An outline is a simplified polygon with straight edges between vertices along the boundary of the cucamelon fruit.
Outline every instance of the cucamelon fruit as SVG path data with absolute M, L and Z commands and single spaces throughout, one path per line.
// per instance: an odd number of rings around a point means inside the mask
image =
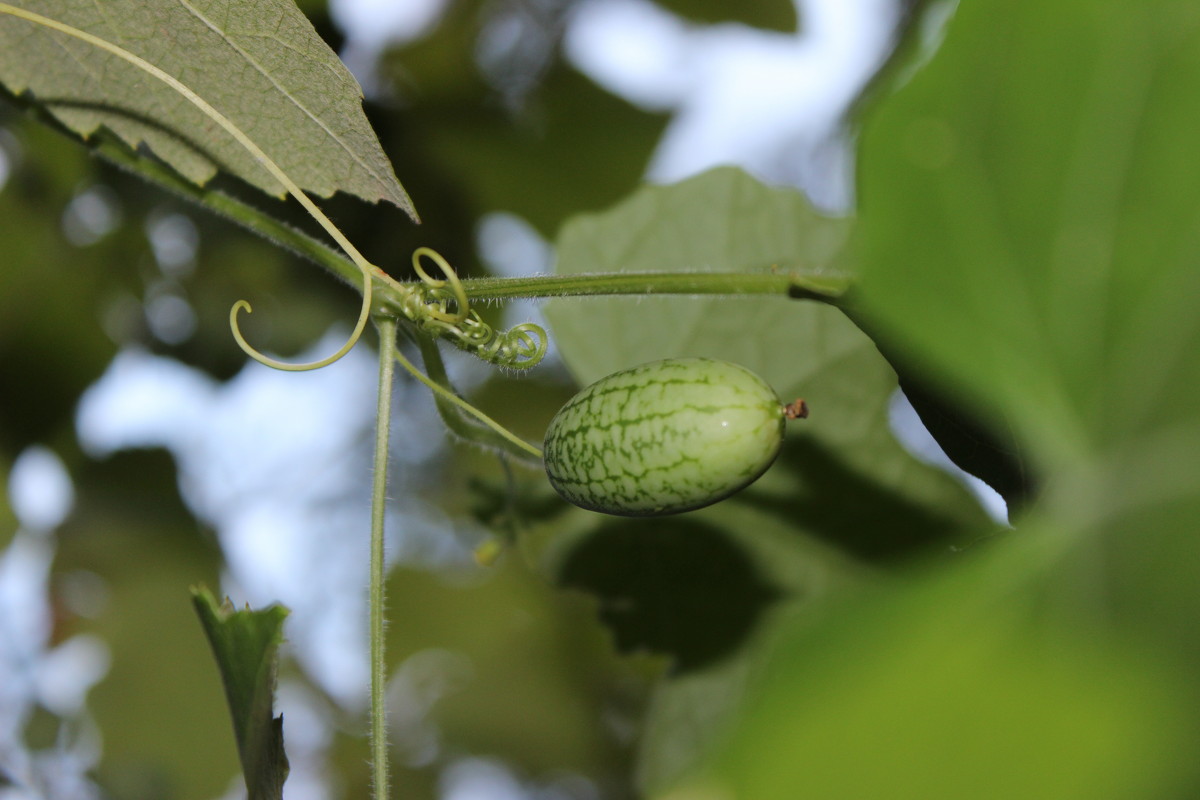
M 703 507 L 728 497 L 757 479 L 772 464 L 781 447 L 787 417 L 807 416 L 803 400 L 785 407 L 773 389 L 753 372 L 737 364 L 705 358 L 677 358 L 648 363 L 609 375 L 579 392 L 551 420 L 544 442 L 545 470 L 554 489 L 568 501 L 589 510 L 624 516 L 647 516 L 677 513 Z

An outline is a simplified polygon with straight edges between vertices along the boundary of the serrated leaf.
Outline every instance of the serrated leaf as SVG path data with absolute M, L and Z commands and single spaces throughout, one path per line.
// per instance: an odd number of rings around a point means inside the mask
M 569 367 L 583 384 L 639 362 L 674 356 L 708 356 L 742 363 L 764 377 L 786 399 L 804 396 L 812 409 L 810 419 L 790 423 L 784 449 L 774 466 L 754 485 L 717 506 L 665 520 L 627 520 L 615 525 L 605 516 L 576 510 L 535 526 L 525 550 L 561 581 L 593 592 L 621 647 L 666 652 L 675 657 L 675 678 L 663 686 L 644 739 L 640 770 L 646 788 L 661 787 L 706 753 L 737 701 L 737 663 L 753 650 L 755 629 L 775 601 L 810 603 L 915 553 L 965 543 L 991 525 L 975 501 L 948 476 L 917 462 L 898 445 L 889 429 L 888 408 L 898 380 L 869 338 L 836 308 L 784 298 L 642 297 L 552 301 L 545 309 L 552 333 Z M 612 210 L 571 220 L 558 239 L 558 271 L 567 274 L 610 271 L 759 270 L 798 265 L 815 272 L 833 271 L 851 222 L 819 216 L 798 192 L 766 187 L 738 170 L 719 169 L 676 185 L 643 188 Z M 705 559 L 714 567 L 737 564 L 737 582 L 702 578 Z
M 219 603 L 205 587 L 193 588 L 193 601 L 221 672 L 250 800 L 281 800 L 283 785 L 289 769 L 283 743 L 282 716 L 274 717 L 273 710 L 278 647 L 282 640 L 282 625 L 289 611 L 276 604 L 259 611 L 235 610 L 230 602 Z
M 303 189 L 324 197 L 341 190 L 369 201 L 388 200 L 415 218 L 415 211 L 363 113 L 361 88 L 290 0 L 194 0 L 190 1 L 118 0 L 96 3 L 71 0 L 24 0 L 19 7 L 94 35 L 135 54 L 182 82 L 238 126 Z M 16 94 L 29 93 L 68 128 L 87 138 L 103 125 L 132 147 L 144 146 L 191 181 L 203 185 L 220 170 L 237 176 L 272 195 L 282 196 L 284 188 L 233 138 L 167 84 L 89 43 L 7 13 L 0 13 L 0 81 Z

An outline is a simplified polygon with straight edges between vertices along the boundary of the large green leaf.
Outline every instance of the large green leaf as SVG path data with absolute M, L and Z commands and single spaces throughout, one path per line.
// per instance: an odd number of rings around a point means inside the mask
M 758 372 L 786 398 L 804 395 L 812 409 L 811 418 L 791 424 L 780 459 L 759 481 L 726 503 L 666 520 L 621 520 L 574 509 L 536 527 L 528 548 L 562 583 L 594 593 L 621 649 L 663 652 L 674 657 L 674 677 L 661 688 L 643 743 L 642 782 L 649 787 L 665 785 L 705 752 L 737 704 L 743 666 L 765 613 L 775 602 L 810 603 L 915 553 L 967 543 L 989 524 L 974 500 L 951 478 L 914 460 L 895 442 L 888 423 L 888 404 L 897 387 L 897 378 L 869 339 L 837 309 L 784 298 L 645 297 L 554 301 L 546 306 L 553 337 L 574 374 L 584 383 L 637 363 L 672 356 L 710 356 L 739 362 Z M 577 218 L 564 227 L 558 241 L 558 272 L 717 270 L 752 271 L 801 265 L 817 273 L 833 270 L 850 222 L 818 216 L 798 192 L 768 188 L 736 169 L 719 169 L 673 186 L 644 188 L 607 213 Z
M 1200 16 L 1188 0 L 1073 0 L 1061 3 L 990 1 L 962 4 L 935 59 L 871 119 L 863 136 L 861 222 L 857 232 L 865 298 L 871 311 L 993 409 L 1001 409 L 1045 462 L 1078 464 L 1103 449 L 1194 416 L 1200 384 L 1200 331 L 1194 304 L 1200 290 L 1198 218 L 1200 211 L 1200 159 L 1195 156 L 1195 121 L 1200 118 Z
M 340 190 L 371 201 L 386 200 L 416 215 L 363 113 L 359 85 L 290 0 L 197 0 L 193 2 L 126 0 L 93 3 L 70 0 L 23 0 L 19 7 L 99 37 L 138 56 L 176 78 L 236 124 L 303 189 L 326 197 Z M 189 179 L 203 185 L 219 171 L 229 172 L 272 194 L 283 195 L 284 189 L 245 149 L 178 92 L 156 78 L 92 44 L 7 13 L 0 13 L 0 82 L 17 94 L 28 92 L 68 127 L 86 138 L 104 125 L 132 147 L 143 145 Z
M 1155 645 L 1177 653 L 1200 651 L 1193 569 L 1200 552 L 1195 532 L 1200 496 L 1200 321 L 1195 305 L 1200 293 L 1200 162 L 1193 133 L 1200 110 L 1200 15 L 1190 1 L 978 2 L 962 6 L 938 55 L 872 119 L 864 134 L 862 214 L 857 233 L 868 306 L 920 354 L 1009 420 L 1029 451 L 1054 468 L 1041 511 L 1060 525 L 1085 528 L 1094 536 L 1063 561 L 1064 578 L 1096 586 L 1096 613 L 1157 639 Z

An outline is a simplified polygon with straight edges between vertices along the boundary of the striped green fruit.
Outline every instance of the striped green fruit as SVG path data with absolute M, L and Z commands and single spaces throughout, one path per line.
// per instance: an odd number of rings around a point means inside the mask
M 701 358 L 679 358 L 648 363 L 607 376 L 578 393 L 552 418 L 544 442 L 545 466 L 551 485 L 568 501 L 585 509 L 622 516 L 644 516 L 670 514 L 696 509 L 722 500 L 756 480 L 776 458 L 783 440 L 786 409 L 772 388 L 750 370 L 730 362 Z

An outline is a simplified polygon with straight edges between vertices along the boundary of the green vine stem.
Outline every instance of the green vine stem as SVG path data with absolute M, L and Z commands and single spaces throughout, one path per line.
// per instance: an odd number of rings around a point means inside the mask
M 673 295 L 783 295 L 798 299 L 807 299 L 836 304 L 850 288 L 851 281 L 847 276 L 807 273 L 801 270 L 784 270 L 772 265 L 762 272 L 662 272 L 640 273 L 634 272 L 467 279 L 461 281 L 463 289 L 472 300 L 665 294 Z
M 398 353 L 396 346 L 397 320 L 381 315 L 375 319 L 379 337 L 379 372 L 375 432 L 375 448 L 372 490 L 369 596 L 369 629 L 371 670 L 370 693 L 370 744 L 374 797 L 380 800 L 390 797 L 389 790 L 387 730 L 385 641 L 384 634 L 386 612 L 384 527 L 387 493 L 387 477 L 391 412 L 395 358 Z

